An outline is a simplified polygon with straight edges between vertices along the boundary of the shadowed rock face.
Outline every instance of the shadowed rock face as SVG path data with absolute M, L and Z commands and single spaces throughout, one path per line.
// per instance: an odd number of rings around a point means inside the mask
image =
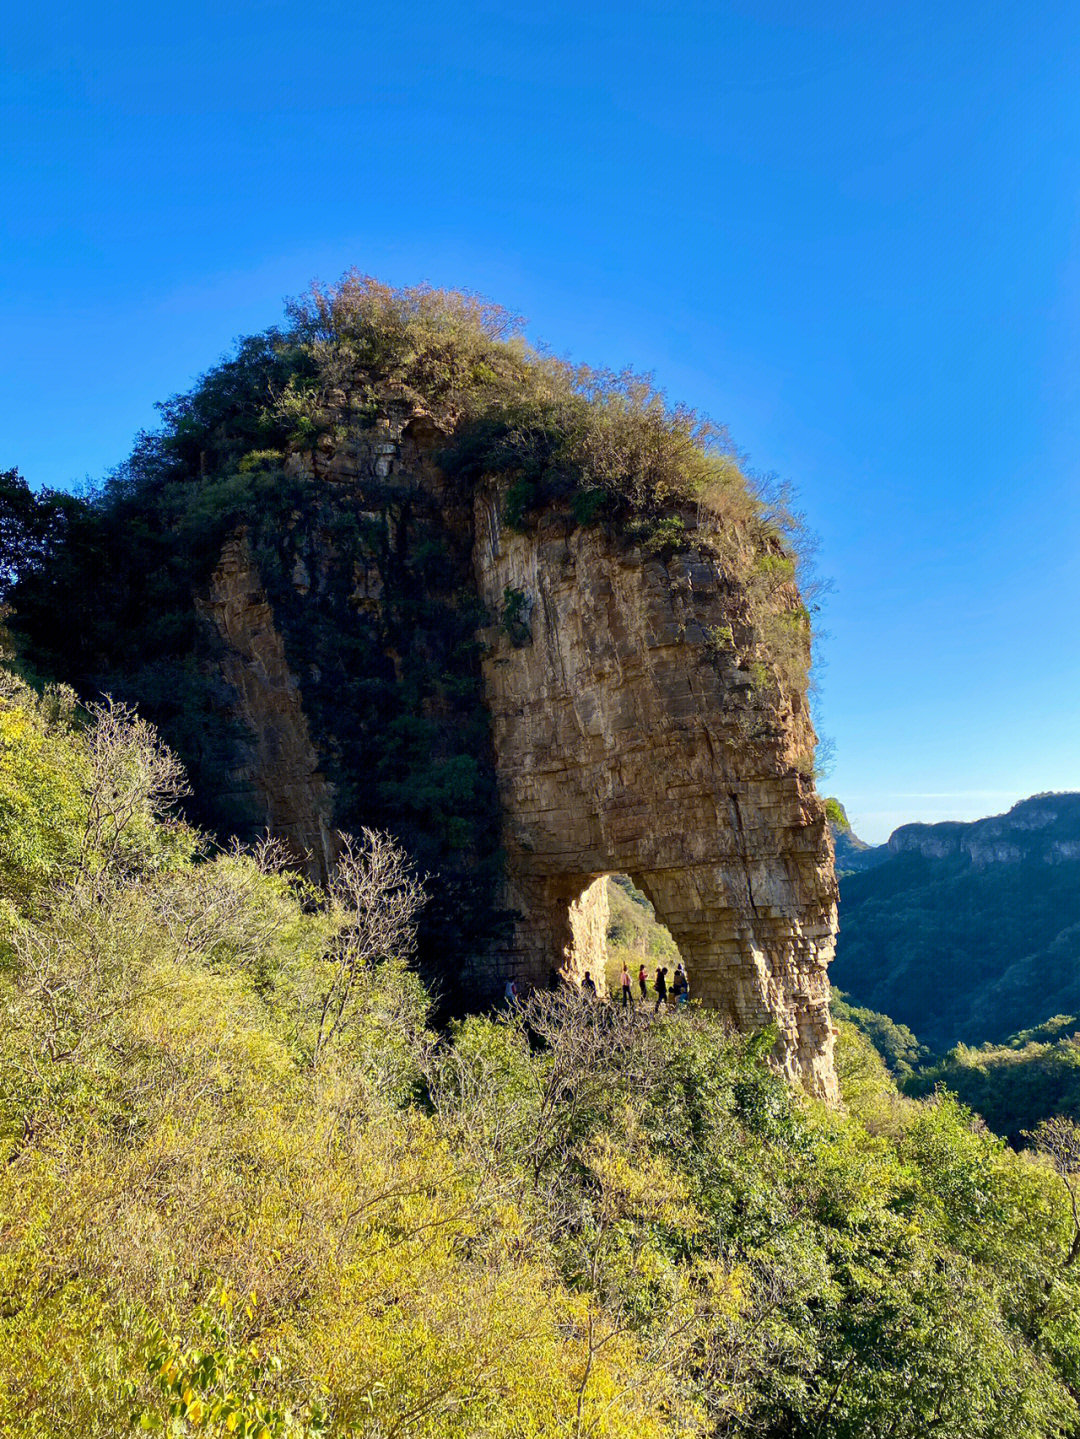
M 738 636 L 749 626 L 746 595 L 692 532 L 686 549 L 649 556 L 608 525 L 577 526 L 567 513 L 543 512 L 522 533 L 504 525 L 501 488 L 491 480 L 469 496 L 452 491 L 434 463 L 432 438 L 402 415 L 319 460 L 321 483 L 353 497 L 370 483 L 380 486 L 393 544 L 352 554 L 326 541 L 326 499 L 317 524 L 294 526 L 291 605 L 318 606 L 335 570 L 355 573 L 355 623 L 378 626 L 392 577 L 380 570 L 419 541 L 401 517 L 423 513 L 425 544 L 442 527 L 447 550 L 464 565 L 453 585 L 474 587 L 486 613 L 480 691 L 488 714 L 505 864 L 498 902 L 512 920 L 475 960 L 477 987 L 497 990 L 507 975 L 542 986 L 556 969 L 579 982 L 586 969 L 602 985 L 607 912 L 603 875 L 624 871 L 647 894 L 685 959 L 694 995 L 744 1029 L 777 1024 L 776 1058 L 783 1071 L 827 1099 L 836 1097 L 826 967 L 833 954 L 836 889 L 824 807 L 802 770 L 814 740 L 801 695 L 763 684 L 740 666 Z M 334 789 L 322 776 L 327 739 L 308 718 L 249 551 L 241 539 L 228 544 L 201 607 L 226 652 L 218 667 L 253 743 L 236 767 L 236 787 L 259 803 L 270 827 L 313 856 L 317 871 L 329 862 Z M 339 760 L 349 738 L 337 733 L 331 745 Z
M 297 856 L 304 856 L 311 878 L 324 883 L 334 859 L 334 841 L 331 829 L 332 797 L 311 740 L 298 685 L 288 666 L 283 640 L 275 626 L 273 610 L 263 590 L 244 534 L 227 543 L 206 593 L 195 598 L 201 617 L 214 626 L 221 644 L 221 675 L 233 696 L 234 708 L 251 741 L 236 751 L 230 775 L 231 791 L 221 796 L 222 806 L 238 814 L 248 810 L 260 816 L 263 828 L 284 841 Z

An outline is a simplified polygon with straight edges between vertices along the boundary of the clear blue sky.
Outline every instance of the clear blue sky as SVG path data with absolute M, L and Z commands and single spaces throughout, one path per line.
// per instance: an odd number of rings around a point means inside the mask
M 652 370 L 671 393 L 725 421 L 755 467 L 791 478 L 822 544 L 820 567 L 836 586 L 825 607 L 820 716 L 837 749 L 829 788 L 846 800 L 858 830 L 874 840 L 908 818 L 977 817 L 1038 789 L 1080 789 L 1080 370 L 1080 11 L 1073 0 L 1001 3 L 690 3 L 408 4 L 281 3 L 71 4 L 40 0 L 6 19 L 0 114 L 0 466 L 17 464 L 32 484 L 64 486 L 116 464 L 159 399 L 185 387 L 239 335 L 277 320 L 282 297 L 354 264 L 393 283 L 431 282 L 479 289 L 529 317 L 531 333 L 580 360 Z

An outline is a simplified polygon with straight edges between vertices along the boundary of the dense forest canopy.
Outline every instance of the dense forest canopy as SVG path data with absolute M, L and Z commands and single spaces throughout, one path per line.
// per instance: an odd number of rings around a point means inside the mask
M 698 1008 L 656 1020 L 568 993 L 432 1031 L 428 998 L 408 963 L 422 893 L 407 859 L 384 835 L 359 835 L 343 882 L 321 895 L 282 867 L 272 847 L 216 849 L 174 817 L 183 774 L 146 722 L 116 704 L 85 712 L 67 690 L 33 691 L 7 676 L 0 697 L 0 1147 L 0 1434 L 114 1438 L 131 1425 L 178 1435 L 609 1436 L 1045 1436 L 1075 1432 L 1080 1381 L 1080 1292 L 1069 1129 L 1051 1132 L 1033 1155 L 1010 1152 L 953 1099 L 904 1100 L 858 1030 L 843 1026 L 839 1067 L 848 1111 L 829 1111 L 779 1081 L 766 1063 L 772 1035 L 734 1037 Z
M 832 978 L 859 1002 L 910 1026 L 923 1041 L 939 1051 L 955 1043 L 1001 1042 L 1014 1032 L 1037 1025 L 1054 1013 L 1080 1013 L 1080 861 L 1073 859 L 1051 864 L 1039 859 L 975 866 L 965 855 L 938 859 L 902 853 L 871 869 L 842 879 L 843 926 Z

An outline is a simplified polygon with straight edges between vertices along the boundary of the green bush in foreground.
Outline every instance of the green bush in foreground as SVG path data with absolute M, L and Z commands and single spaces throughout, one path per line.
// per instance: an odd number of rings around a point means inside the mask
M 843 1025 L 839 1066 L 850 1113 L 830 1112 L 786 1086 L 767 1067 L 771 1036 L 735 1037 L 701 1010 L 656 1022 L 572 995 L 536 997 L 511 1014 L 467 1019 L 442 1036 L 429 1029 L 427 997 L 407 964 L 419 893 L 405 857 L 387 836 L 359 836 L 340 884 L 322 896 L 282 869 L 272 846 L 209 855 L 162 816 L 168 789 L 123 790 L 133 756 L 160 777 L 161 748 L 130 714 L 103 740 L 104 715 L 76 717 L 11 685 L 0 703 L 4 911 L 0 1006 L 0 1436 L 117 1436 L 135 1427 L 177 1436 L 635 1436 L 1049 1436 L 1075 1432 L 1080 1336 L 1069 1135 L 1044 1159 L 1011 1153 L 952 1098 L 901 1099 L 865 1038 Z M 96 794 L 133 796 L 86 845 Z M 51 803 L 48 836 L 36 824 L 31 794 Z

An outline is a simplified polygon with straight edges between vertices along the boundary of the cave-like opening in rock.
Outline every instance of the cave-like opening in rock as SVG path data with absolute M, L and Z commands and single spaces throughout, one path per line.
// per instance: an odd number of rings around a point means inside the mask
M 638 973 L 642 965 L 646 968 L 650 987 L 657 967 L 665 964 L 672 973 L 682 957 L 668 928 L 658 919 L 653 904 L 629 875 L 617 873 L 605 876 L 608 904 L 605 969 L 609 992 L 618 997 L 622 965 L 624 961 L 632 977 L 634 997 L 638 998 Z

